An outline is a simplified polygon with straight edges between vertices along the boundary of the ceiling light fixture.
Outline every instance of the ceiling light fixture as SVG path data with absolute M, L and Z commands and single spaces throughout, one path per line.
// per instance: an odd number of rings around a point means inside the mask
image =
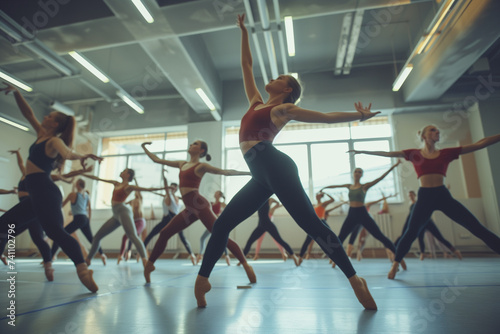
M 2 70 L 0 70 L 0 78 L 28 92 L 32 92 L 33 90 L 33 88 L 19 79 L 18 79 Z
M 0 121 L 7 124 L 15 127 L 24 131 L 29 131 L 29 128 L 28 128 L 24 126 L 9 120 L 2 117 L 0 117 Z
M 440 25 L 443 20 L 446 16 L 448 12 L 453 4 L 455 0 L 448 0 L 448 2 L 443 4 L 441 8 L 442 10 L 440 15 L 438 19 L 430 31 L 426 36 L 425 34 L 424 40 L 420 45 L 418 50 L 417 53 L 420 54 L 422 53 L 432 37 L 433 37 Z
M 153 23 L 154 21 L 154 19 L 141 0 L 132 0 L 132 2 L 136 7 L 137 9 L 148 23 Z
M 72 57 L 77 61 L 89 71 L 103 82 L 107 83 L 110 81 L 108 77 L 94 65 L 82 55 L 78 52 L 76 51 L 72 51 L 68 54 Z
M 413 69 L 413 65 L 411 64 L 409 64 L 405 66 L 405 67 L 399 74 L 395 81 L 394 81 L 392 90 L 396 92 L 396 91 L 400 91 L 399 90 L 407 78 L 410 73 Z
M 203 90 L 202 88 L 196 88 L 196 92 L 204 102 L 209 109 L 211 111 L 217 110 L 214 104 L 211 101 Z
M 143 114 L 144 112 L 144 107 L 140 104 L 133 98 L 127 93 L 123 91 L 117 91 L 116 94 L 127 104 L 135 110 L 140 114 Z
M 295 45 L 294 40 L 293 21 L 292 16 L 285 16 L 284 19 L 286 35 L 288 52 L 289 56 L 291 57 L 295 56 Z

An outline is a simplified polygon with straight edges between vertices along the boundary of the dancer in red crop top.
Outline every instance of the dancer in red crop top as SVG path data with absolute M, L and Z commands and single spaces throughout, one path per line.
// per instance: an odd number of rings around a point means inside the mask
M 244 85 L 250 108 L 242 118 L 239 136 L 241 150 L 252 174 L 252 179 L 236 194 L 217 220 L 203 260 L 195 286 L 195 295 L 199 307 L 206 307 L 205 295 L 210 289 L 209 276 L 222 251 L 230 231 L 256 211 L 272 194 L 276 194 L 279 200 L 302 229 L 313 238 L 336 263 L 349 280 L 360 302 L 368 309 L 376 309 L 376 305 L 369 292 L 365 281 L 357 276 L 337 237 L 317 216 L 308 197 L 303 188 L 298 175 L 297 167 L 291 158 L 275 148 L 272 142 L 277 133 L 291 120 L 315 123 L 334 123 L 368 119 L 378 114 L 370 112 L 370 106 L 364 109 L 361 103 L 355 103 L 356 112 L 331 112 L 325 113 L 304 109 L 294 105 L 301 95 L 301 86 L 293 76 L 281 75 L 275 79 L 271 79 L 265 88 L 270 96 L 265 103 L 257 88 L 252 67 L 252 59 L 247 30 L 244 24 L 244 14 L 237 19 L 242 38 L 241 47 L 241 62 Z
M 166 248 L 168 240 L 173 236 L 186 228 L 199 219 L 211 233 L 217 218 L 213 212 L 210 204 L 198 191 L 199 186 L 203 176 L 207 173 L 230 176 L 233 175 L 250 175 L 250 173 L 233 170 L 225 170 L 214 167 L 207 163 L 200 163 L 199 159 L 205 157 L 209 162 L 212 158 L 207 154 L 208 146 L 204 141 L 197 140 L 189 146 L 188 153 L 190 156 L 190 161 L 173 161 L 161 159 L 149 151 L 146 147 L 149 143 L 143 143 L 142 147 L 146 153 L 154 162 L 172 167 L 179 168 L 179 187 L 185 207 L 185 209 L 175 216 L 162 230 L 144 270 L 144 274 L 146 282 L 150 283 L 150 274 L 155 270 L 154 263 Z M 256 283 L 256 278 L 252 268 L 247 262 L 239 246 L 230 239 L 222 246 L 228 248 L 233 254 L 243 265 L 248 277 L 252 283 Z
M 367 154 L 388 157 L 402 157 L 412 162 L 420 182 L 420 188 L 418 192 L 418 198 L 410 217 L 409 224 L 397 247 L 395 260 L 388 275 L 388 279 L 394 279 L 400 263 L 409 250 L 419 231 L 428 223 L 433 211 L 440 210 L 450 218 L 467 229 L 473 234 L 485 242 L 488 247 L 500 254 L 500 238 L 481 224 L 474 215 L 459 202 L 453 198 L 444 184 L 448 164 L 453 160 L 458 159 L 460 155 L 470 153 L 486 147 L 500 141 L 500 135 L 487 137 L 473 144 L 460 147 L 449 148 L 440 150 L 435 147 L 440 138 L 439 129 L 433 125 L 428 125 L 418 132 L 420 139 L 426 145 L 421 149 L 411 149 L 400 151 L 387 152 L 379 151 L 351 151 L 357 154 Z

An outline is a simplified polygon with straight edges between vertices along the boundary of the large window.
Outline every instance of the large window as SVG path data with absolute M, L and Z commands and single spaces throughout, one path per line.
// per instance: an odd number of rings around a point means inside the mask
M 168 133 L 103 138 L 101 154 L 104 158 L 99 168 L 98 174 L 99 178 L 121 181 L 119 175 L 126 168 L 130 168 L 134 170 L 138 185 L 144 187 L 163 187 L 162 172 L 163 169 L 167 171 L 165 174 L 169 183 L 174 182 L 178 183 L 178 170 L 173 168 L 154 163 L 144 152 L 141 147 L 142 142 L 152 142 L 148 149 L 162 159 L 173 160 L 185 160 L 188 144 L 186 132 L 174 132 Z M 95 199 L 94 206 L 97 209 L 103 209 L 110 206 L 113 188 L 111 184 L 103 182 L 98 182 L 94 195 Z M 145 209 L 152 205 L 157 206 L 162 202 L 159 196 L 149 192 L 143 192 L 142 195 L 144 200 L 143 205 Z M 128 197 L 127 201 L 133 199 L 133 193 Z
M 339 185 L 352 183 L 352 171 L 357 167 L 363 168 L 364 172 L 361 182 L 365 183 L 376 179 L 389 169 L 395 161 L 391 159 L 366 155 L 356 155 L 347 153 L 348 149 L 388 151 L 392 148 L 391 141 L 392 133 L 388 117 L 378 117 L 361 123 L 359 122 L 332 124 L 319 124 L 297 123 L 288 124 L 275 139 L 274 144 L 276 148 L 289 155 L 297 164 L 301 181 L 305 191 L 315 202 L 314 195 L 322 188 L 329 185 Z M 238 139 L 239 127 L 227 127 L 225 136 L 226 156 L 226 168 L 248 170 L 239 148 Z M 366 201 L 381 199 L 381 193 L 388 195 L 398 192 L 399 182 L 394 171 L 367 192 Z M 226 194 L 229 200 L 250 178 L 225 179 Z M 337 199 L 347 199 L 347 188 L 334 188 L 326 191 Z M 396 197 L 388 201 L 400 201 L 402 198 Z

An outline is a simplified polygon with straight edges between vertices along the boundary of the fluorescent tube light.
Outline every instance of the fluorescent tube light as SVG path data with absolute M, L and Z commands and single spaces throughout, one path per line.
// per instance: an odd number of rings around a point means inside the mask
M 132 2 L 136 7 L 137 9 L 148 23 L 153 23 L 154 21 L 154 19 L 142 2 L 141 0 L 132 0 Z
M 72 57 L 77 61 L 89 71 L 103 82 L 107 83 L 110 81 L 108 77 L 104 74 L 96 67 L 92 64 L 86 58 L 76 51 L 72 51 L 68 54 Z
M 32 92 L 33 91 L 32 87 L 31 87 L 25 83 L 11 75 L 1 70 L 0 71 L 0 78 L 28 92 Z
M 433 36 L 440 25 L 442 21 L 446 16 L 446 15 L 453 4 L 455 0 L 449 0 L 448 4 L 443 5 L 444 9 L 440 15 L 439 19 L 436 22 L 431 30 L 425 37 L 424 41 L 421 43 L 417 52 L 419 54 L 421 54 L 430 40 L 432 36 Z
M 393 84 L 393 86 L 392 90 L 395 91 L 399 91 L 399 90 L 407 78 L 410 73 L 413 69 L 413 65 L 411 64 L 409 64 L 401 71 Z
M 196 88 L 196 91 L 197 93 L 207 106 L 208 107 L 210 111 L 216 110 L 215 106 L 210 100 L 203 90 L 204 89 L 198 88 Z
M 295 48 L 294 37 L 293 24 L 293 20 L 291 16 L 285 16 L 284 19 L 286 35 L 288 51 L 289 56 L 291 57 L 295 56 Z
M 121 91 L 117 91 L 116 94 L 127 104 L 135 110 L 140 114 L 143 114 L 144 112 L 144 108 L 137 102 L 131 97 L 128 94 Z
M 24 131 L 29 131 L 29 128 L 28 128 L 24 126 L 9 120 L 2 117 L 0 117 L 0 121 L 7 124 L 15 127 Z

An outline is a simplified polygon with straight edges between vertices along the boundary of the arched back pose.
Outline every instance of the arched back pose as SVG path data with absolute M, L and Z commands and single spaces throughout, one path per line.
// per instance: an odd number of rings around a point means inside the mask
M 490 136 L 470 145 L 445 149 L 437 149 L 436 144 L 440 138 L 440 131 L 435 125 L 427 125 L 418 134 L 425 147 L 421 149 L 410 149 L 399 151 L 386 152 L 380 151 L 352 151 L 356 154 L 368 154 L 389 157 L 403 157 L 407 160 L 412 162 L 420 182 L 417 201 L 411 215 L 407 228 L 398 245 L 395 260 L 388 275 L 388 279 L 394 279 L 400 262 L 407 253 L 421 229 L 425 228 L 434 210 L 440 210 L 451 219 L 464 227 L 484 242 L 495 252 L 500 254 L 500 238 L 481 224 L 474 215 L 459 202 L 453 198 L 444 184 L 448 164 L 463 154 L 471 153 L 500 141 L 500 135 Z
M 369 292 L 365 281 L 357 276 L 342 247 L 334 247 L 330 245 L 340 245 L 337 237 L 316 215 L 310 201 L 299 180 L 297 167 L 291 158 L 276 149 L 272 144 L 275 135 L 291 120 L 306 122 L 327 123 L 345 122 L 357 120 L 363 120 L 373 117 L 376 113 L 370 112 L 370 107 L 364 109 L 360 103 L 355 105 L 358 112 L 341 112 L 323 113 L 300 108 L 293 104 L 300 98 L 301 88 L 297 80 L 291 76 L 282 75 L 266 84 L 266 90 L 269 94 L 269 99 L 264 103 L 255 83 L 252 66 L 252 59 L 247 30 L 244 24 L 244 14 L 237 17 L 242 36 L 241 57 L 244 85 L 250 108 L 242 119 L 239 136 L 240 147 L 253 177 L 234 197 L 220 216 L 213 230 L 195 285 L 195 295 L 199 307 L 206 307 L 205 295 L 211 288 L 208 278 L 217 260 L 222 252 L 230 231 L 252 214 L 274 193 L 293 218 L 323 249 L 327 254 L 337 262 L 350 282 L 359 300 L 366 308 L 375 309 L 376 305 Z
M 42 124 L 37 120 L 31 108 L 17 89 L 9 84 L 6 88 L 0 89 L 0 91 L 13 92 L 17 104 L 21 112 L 36 131 L 37 139 L 30 148 L 29 155 L 26 165 L 26 173 L 25 182 L 36 217 L 47 234 L 51 239 L 59 243 L 64 252 L 69 256 L 76 266 L 78 275 L 82 283 L 92 292 L 96 292 L 98 288 L 92 277 L 92 271 L 88 269 L 81 252 L 78 242 L 63 229 L 63 217 L 61 209 L 62 195 L 49 175 L 56 165 L 60 171 L 65 160 L 80 160 L 84 167 L 85 159 L 101 160 L 103 159 L 92 154 L 81 155 L 71 150 L 74 135 L 75 121 L 74 117 L 55 111 L 44 117 Z M 14 209 L 10 217 L 1 216 L 6 219 L 5 226 L 20 221 L 24 218 L 23 206 L 21 202 Z M 0 221 L 0 226 L 5 225 Z M 2 228 L 0 233 L 5 233 Z
M 221 191 L 217 190 L 214 194 L 214 202 L 211 202 L 212 210 L 217 217 L 218 217 L 226 205 L 225 201 L 225 197 Z M 196 265 L 202 260 L 206 244 L 206 240 L 211 233 L 206 229 L 200 238 L 200 251 L 196 258 Z M 224 253 L 227 265 L 230 266 L 230 259 L 227 248 L 225 248 Z
M 317 203 L 314 207 L 314 209 L 317 215 L 324 224 L 327 224 L 325 218 L 326 207 L 335 201 L 334 198 L 329 195 L 319 191 L 316 195 L 316 199 Z M 299 265 L 301 264 L 307 251 L 308 255 L 305 259 L 309 259 L 310 253 L 310 248 L 311 250 L 314 242 L 311 236 L 307 235 L 305 240 L 301 248 L 300 255 Z M 325 195 L 329 197 L 329 200 L 323 202 L 322 200 Z
M 113 184 L 114 188 L 111 202 L 113 215 L 110 219 L 103 224 L 94 237 L 90 250 L 86 261 L 89 266 L 100 245 L 101 240 L 116 229 L 121 225 L 129 239 L 134 243 L 145 265 L 147 259 L 147 254 L 143 242 L 138 235 L 134 222 L 131 208 L 124 203 L 132 191 L 154 191 L 163 189 L 161 188 L 145 188 L 129 184 L 134 179 L 135 173 L 134 169 L 127 168 L 120 173 L 121 182 L 110 180 L 102 179 L 92 175 L 84 174 L 84 176 L 94 180 L 105 182 Z
M 62 208 L 69 202 L 70 202 L 73 219 L 65 228 L 67 233 L 71 234 L 80 229 L 90 243 L 93 243 L 93 237 L 90 225 L 91 211 L 91 206 L 88 192 L 85 188 L 86 184 L 84 180 L 80 178 L 75 182 L 75 187 L 62 203 Z M 59 247 L 58 242 L 53 242 L 51 253 L 54 257 Z M 106 256 L 99 246 L 99 252 L 104 265 L 106 265 Z
M 276 209 L 282 205 L 271 197 L 269 200 L 264 202 L 264 203 L 258 210 L 258 224 L 257 226 L 250 236 L 243 251 L 245 256 L 249 253 L 251 245 L 258 239 L 262 236 L 264 236 L 265 232 L 268 232 L 276 242 L 284 248 L 289 255 L 293 258 L 295 265 L 299 266 L 299 260 L 292 249 L 289 244 L 284 241 L 278 231 L 276 226 L 270 219 Z M 256 254 L 254 260 L 258 260 L 258 252 L 260 249 L 260 245 L 258 245 L 258 249 L 256 249 Z M 271 203 L 273 205 L 271 208 Z
M 168 240 L 174 235 L 186 228 L 199 219 L 209 231 L 212 231 L 213 225 L 216 219 L 216 215 L 212 212 L 210 203 L 204 197 L 199 194 L 198 189 L 203 176 L 207 173 L 230 176 L 231 175 L 248 175 L 248 172 L 242 172 L 234 170 L 225 170 L 214 167 L 207 163 L 200 163 L 200 158 L 206 157 L 208 161 L 212 158 L 208 154 L 208 147 L 206 143 L 200 140 L 197 140 L 189 146 L 188 153 L 190 156 L 190 161 L 173 161 L 160 159 L 149 151 L 145 146 L 151 143 L 143 143 L 142 146 L 146 153 L 154 162 L 172 167 L 179 168 L 179 187 L 185 207 L 185 209 L 175 216 L 162 230 L 144 270 L 145 279 L 149 284 L 151 272 L 155 270 L 154 263 L 166 248 Z M 223 247 L 227 246 L 236 258 L 242 263 L 251 282 L 255 282 L 256 280 L 252 267 L 248 264 L 240 248 L 234 241 L 225 239 Z
M 179 201 L 179 197 L 175 194 L 178 189 L 178 183 L 172 183 L 168 184 L 167 178 L 163 175 L 164 189 L 165 187 L 166 194 L 163 199 L 162 203 L 163 209 L 163 217 L 161 221 L 155 226 L 146 238 L 144 242 L 146 247 L 151 240 L 155 236 L 169 223 L 172 218 L 180 212 L 180 208 L 181 204 Z M 185 237 L 182 230 L 178 234 L 193 264 L 196 265 L 196 259 L 192 251 L 191 246 L 189 242 Z
M 433 220 L 430 218 L 425 227 L 421 229 L 418 235 L 418 239 L 420 251 L 420 260 L 424 260 L 425 256 L 425 244 L 424 239 L 426 231 L 430 232 L 435 238 L 445 246 L 460 259 L 462 258 L 460 251 L 453 246 L 450 242 L 443 237 Z M 402 235 L 396 239 L 394 243 L 397 247 L 408 226 L 411 215 L 417 201 L 416 198 L 416 194 L 412 189 L 408 194 L 411 203 L 410 207 L 409 212 L 402 230 Z
M 378 240 L 383 243 L 386 248 L 395 254 L 396 249 L 394 245 L 380 230 L 373 218 L 369 215 L 364 203 L 366 192 L 389 174 L 392 170 L 398 166 L 401 162 L 399 161 L 378 178 L 370 182 L 363 184 L 361 184 L 360 180 L 363 175 L 363 170 L 360 168 L 356 168 L 353 173 L 354 184 L 334 185 L 325 187 L 321 190 L 334 188 L 345 187 L 349 190 L 349 200 L 350 206 L 348 214 L 341 228 L 339 235 L 339 238 L 342 244 L 349 234 L 354 231 L 358 224 L 362 225 L 370 233 Z

